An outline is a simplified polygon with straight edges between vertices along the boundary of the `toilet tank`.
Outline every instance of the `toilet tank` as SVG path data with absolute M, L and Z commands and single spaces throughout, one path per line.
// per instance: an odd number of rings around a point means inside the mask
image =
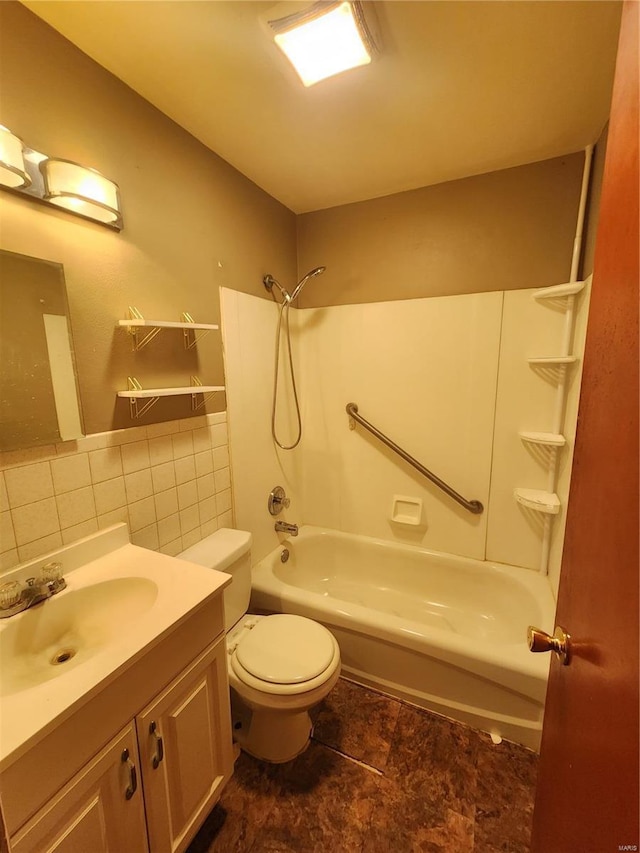
M 231 584 L 223 591 L 225 614 L 225 630 L 229 631 L 248 610 L 251 591 L 251 532 L 225 528 L 221 529 L 179 554 L 178 557 L 196 564 L 231 574 L 233 579 Z

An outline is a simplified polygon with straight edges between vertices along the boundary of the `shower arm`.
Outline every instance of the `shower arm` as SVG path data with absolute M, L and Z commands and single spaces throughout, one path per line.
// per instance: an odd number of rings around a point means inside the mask
M 347 403 L 346 410 L 349 417 L 363 426 L 377 438 L 448 495 L 472 514 L 481 514 L 484 509 L 483 504 L 477 500 L 467 500 L 450 486 L 401 448 L 394 442 L 370 423 L 358 413 L 358 406 L 354 403 Z

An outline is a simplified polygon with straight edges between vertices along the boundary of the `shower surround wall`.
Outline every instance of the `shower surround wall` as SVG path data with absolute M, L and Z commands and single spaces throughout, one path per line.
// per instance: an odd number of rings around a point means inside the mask
M 254 533 L 254 559 L 260 559 L 278 544 L 266 506 L 267 494 L 276 483 L 284 485 L 293 502 L 281 517 L 293 522 L 304 523 L 535 569 L 539 567 L 542 517 L 515 503 L 513 488 L 546 488 L 546 456 L 532 452 L 518 437 L 519 430 L 549 431 L 555 398 L 555 379 L 531 368 L 525 358 L 558 354 L 564 317 L 559 305 L 542 304 L 532 299 L 533 290 L 518 290 L 291 311 L 291 323 L 303 418 L 303 439 L 296 451 L 276 453 L 270 435 L 273 353 L 277 308 L 268 302 L 225 289 L 221 290 L 225 359 L 237 522 Z M 486 511 L 477 517 L 464 510 L 359 426 L 349 430 L 346 403 L 357 402 L 361 414 L 467 498 L 482 500 Z M 562 451 L 557 491 L 564 507 L 554 521 L 550 573 L 553 588 L 557 586 L 579 390 L 580 363 L 571 368 L 565 434 L 569 442 Z M 423 514 L 419 527 L 390 520 L 394 494 L 423 501 Z M 585 291 L 578 299 L 574 352 L 582 352 L 589 298 Z

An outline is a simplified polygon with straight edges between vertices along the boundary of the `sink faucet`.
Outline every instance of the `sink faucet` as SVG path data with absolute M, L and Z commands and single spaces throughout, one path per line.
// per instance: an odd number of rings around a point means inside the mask
M 274 526 L 275 532 L 282 532 L 290 534 L 292 536 L 298 536 L 298 524 L 290 524 L 286 522 L 282 521 L 276 521 Z
M 25 610 L 61 591 L 66 587 L 66 582 L 61 572 L 62 566 L 57 561 L 43 565 L 40 578 L 31 577 L 26 579 L 26 583 L 22 587 L 18 581 L 10 581 L 0 586 L 0 618 L 7 618 Z

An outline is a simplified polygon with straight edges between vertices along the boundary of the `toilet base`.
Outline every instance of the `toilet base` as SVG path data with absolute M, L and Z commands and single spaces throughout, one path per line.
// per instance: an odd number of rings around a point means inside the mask
M 242 749 L 255 758 L 271 763 L 284 763 L 297 757 L 307 748 L 313 728 L 309 713 L 305 711 L 294 713 L 285 713 L 281 711 L 257 710 L 252 711 L 236 701 L 232 701 L 232 714 L 234 730 L 234 738 Z

